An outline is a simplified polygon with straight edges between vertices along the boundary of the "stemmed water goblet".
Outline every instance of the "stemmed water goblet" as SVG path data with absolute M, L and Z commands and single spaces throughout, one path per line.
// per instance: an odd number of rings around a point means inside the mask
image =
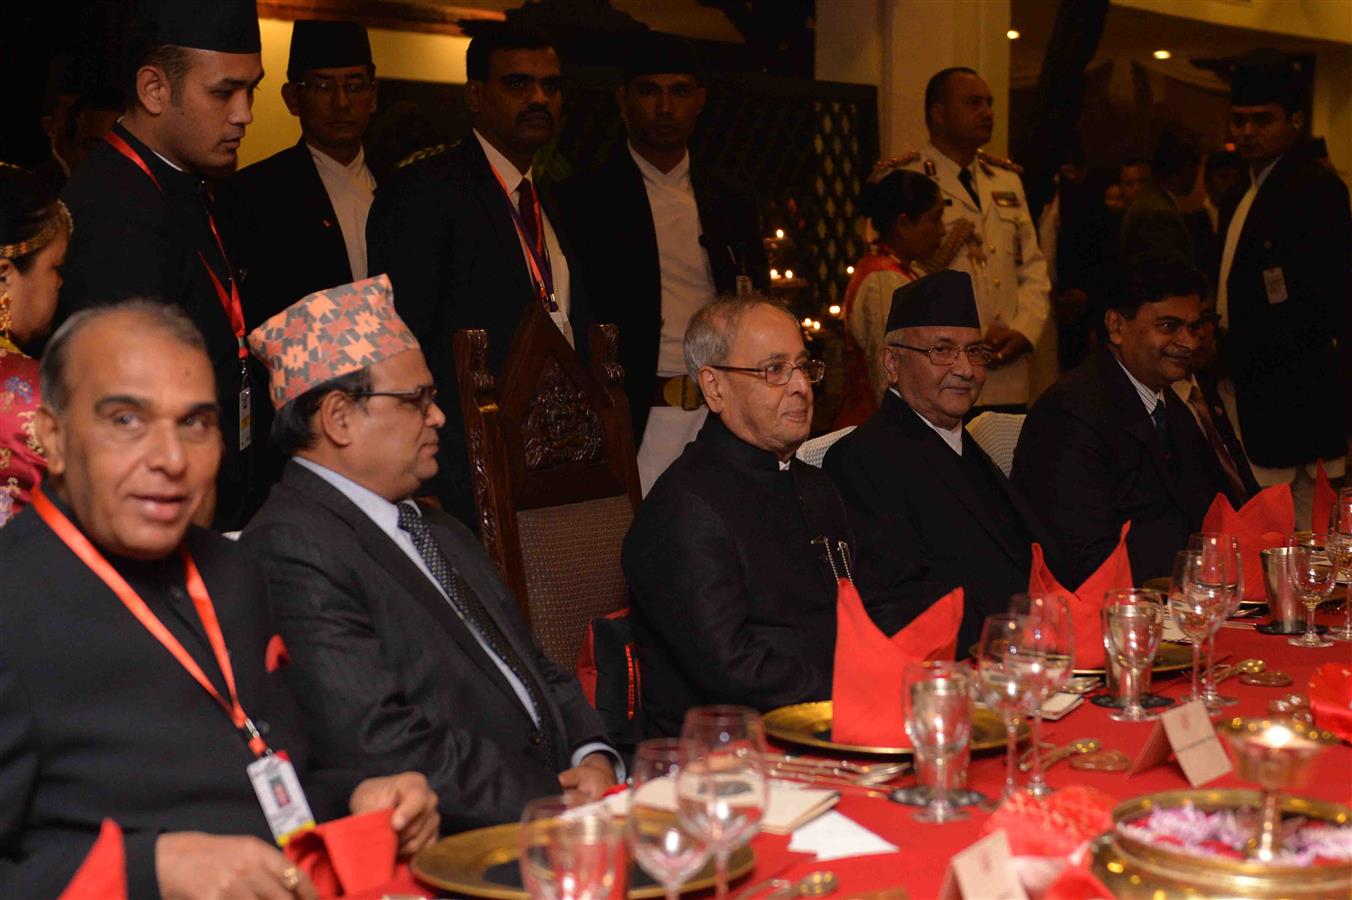
M 998 712 L 1006 729 L 1006 776 L 1003 797 L 1007 798 L 1017 793 L 1017 747 L 1018 725 L 1028 711 L 1032 685 L 1028 683 L 1019 667 L 1011 665 L 1007 659 L 1008 649 L 1019 628 L 1017 617 L 1010 614 L 996 614 L 985 617 L 975 656 L 978 682 L 983 701 Z
M 1011 613 L 1016 616 L 1018 627 L 1006 651 L 1007 662 L 1019 673 L 1018 677 L 1029 685 L 1029 714 L 1032 728 L 1031 743 L 1030 776 L 1026 791 L 1033 796 L 1042 797 L 1053 793 L 1043 774 L 1040 745 L 1042 704 L 1048 696 L 1065 685 L 1071 675 L 1074 656 L 1074 637 L 1068 597 L 1061 594 L 1030 594 L 1016 594 L 1011 600 Z
M 1220 695 L 1214 679 L 1216 653 L 1215 648 L 1216 635 L 1225 619 L 1237 612 L 1244 594 L 1242 559 L 1238 538 L 1230 534 L 1206 532 L 1191 535 L 1186 549 L 1201 552 L 1201 559 L 1194 571 L 1193 590 L 1207 593 L 1221 614 L 1208 637 L 1208 660 L 1202 698 L 1210 712 L 1238 702 L 1236 698 Z
M 1344 601 L 1344 623 L 1340 626 L 1330 629 L 1326 636 L 1334 640 L 1352 641 L 1352 487 L 1343 487 L 1339 493 L 1331 510 L 1327 542 L 1327 550 L 1336 568 L 1336 580 L 1346 588 L 1348 595 Z
M 1334 642 L 1326 637 L 1319 635 L 1316 629 L 1315 612 L 1320 603 L 1327 599 L 1336 583 L 1336 568 L 1325 548 L 1316 541 L 1293 536 L 1286 542 L 1290 550 L 1288 577 L 1292 588 L 1306 609 L 1306 631 L 1298 638 L 1294 637 L 1287 639 L 1291 645 L 1308 648 L 1319 648 L 1332 646 Z
M 544 900 L 608 900 L 619 886 L 622 894 L 624 843 L 622 826 L 603 803 L 585 807 L 574 797 L 556 796 L 535 799 L 526 804 L 522 813 L 519 837 L 519 863 L 523 886 L 530 897 Z
M 1176 554 L 1170 582 L 1169 601 L 1172 617 L 1179 630 L 1192 646 L 1192 667 L 1191 690 L 1185 701 L 1206 701 L 1200 682 L 1200 663 L 1202 646 L 1220 625 L 1227 607 L 1224 599 L 1198 581 L 1203 555 L 1201 551 L 1184 550 Z
M 641 742 L 636 748 L 631 769 L 630 809 L 626 824 L 626 836 L 631 854 L 640 867 L 663 887 L 667 900 L 679 897 L 681 885 L 699 871 L 709 859 L 710 849 L 703 836 L 686 827 L 670 808 L 670 801 L 680 769 L 680 739 L 661 738 Z
M 682 825 L 707 843 L 715 859 L 716 897 L 727 897 L 727 868 L 730 854 L 758 831 L 767 805 L 767 781 L 764 769 L 764 736 L 762 719 L 753 709 L 736 706 L 709 706 L 690 709 L 686 714 L 680 740 L 679 769 L 676 779 L 678 816 Z
M 1113 721 L 1130 722 L 1148 721 L 1155 717 L 1141 705 L 1141 688 L 1142 674 L 1151 664 L 1158 649 L 1163 630 L 1164 611 L 1157 592 L 1130 589 L 1107 591 L 1101 613 L 1106 650 L 1117 665 L 1126 684 L 1124 709 L 1109 716 Z
M 916 752 L 926 754 L 933 762 L 935 781 L 930 793 L 928 805 L 914 816 L 916 821 L 941 823 L 965 818 L 969 815 L 950 800 L 951 763 L 967 746 L 970 738 L 972 717 L 972 686 L 967 667 L 961 663 L 946 660 L 910 663 L 903 673 L 903 710 L 906 732 Z

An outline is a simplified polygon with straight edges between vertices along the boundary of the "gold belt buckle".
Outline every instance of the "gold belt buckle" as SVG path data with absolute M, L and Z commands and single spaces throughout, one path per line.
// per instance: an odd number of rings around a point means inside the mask
M 669 406 L 679 408 L 686 411 L 695 411 L 702 405 L 702 396 L 687 374 L 668 378 L 663 389 L 663 398 Z

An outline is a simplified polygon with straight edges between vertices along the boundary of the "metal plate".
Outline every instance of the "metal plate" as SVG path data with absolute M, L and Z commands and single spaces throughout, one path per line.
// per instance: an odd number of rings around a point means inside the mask
M 1146 590 L 1158 591 L 1167 598 L 1171 584 L 1171 577 L 1158 577 L 1147 580 L 1143 586 Z M 1252 608 L 1268 605 L 1266 599 L 1257 600 L 1245 598 L 1240 601 L 1241 608 Z
M 782 707 L 768 712 L 763 717 L 766 734 L 773 738 L 798 745 L 849 753 L 860 753 L 885 756 L 908 757 L 912 755 L 912 748 L 863 746 L 836 742 L 831 739 L 833 707 L 832 701 L 817 701 Z M 974 710 L 971 749 L 977 751 L 1004 747 L 1006 743 L 1006 728 L 997 714 L 987 708 L 977 706 Z M 1027 723 L 1019 723 L 1019 739 L 1023 740 L 1030 733 Z
M 420 851 L 411 862 L 412 873 L 421 881 L 457 895 L 508 900 L 529 900 L 527 893 L 519 886 L 519 823 L 511 823 L 469 831 L 448 837 Z M 628 898 L 663 898 L 664 891 L 635 865 L 630 869 Z M 755 854 L 749 845 L 743 845 L 731 854 L 728 867 L 730 882 L 747 874 L 755 865 Z M 683 894 L 713 888 L 715 879 L 711 862 L 680 889 Z
M 1192 652 L 1190 644 L 1167 641 L 1161 641 L 1152 670 L 1154 675 L 1173 673 L 1190 670 L 1192 663 Z M 1104 667 L 1097 668 L 1077 668 L 1073 670 L 1074 675 L 1105 675 Z

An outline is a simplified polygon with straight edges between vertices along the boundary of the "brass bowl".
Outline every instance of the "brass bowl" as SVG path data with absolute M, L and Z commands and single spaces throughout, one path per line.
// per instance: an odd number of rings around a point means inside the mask
M 1279 866 L 1247 860 L 1211 858 L 1165 849 L 1113 831 L 1099 837 L 1092 845 L 1094 875 L 1120 900 L 1170 900 L 1174 898 L 1223 897 L 1250 898 L 1313 898 L 1346 897 L 1352 894 L 1352 863 L 1315 866 Z M 1210 789 L 1161 792 L 1136 798 L 1118 805 L 1111 814 L 1115 823 L 1133 821 L 1157 809 L 1190 805 L 1205 811 L 1243 808 L 1258 809 L 1263 801 L 1259 792 L 1231 789 Z M 1352 809 L 1339 804 L 1284 795 L 1281 800 L 1281 812 L 1344 826 L 1352 822 Z

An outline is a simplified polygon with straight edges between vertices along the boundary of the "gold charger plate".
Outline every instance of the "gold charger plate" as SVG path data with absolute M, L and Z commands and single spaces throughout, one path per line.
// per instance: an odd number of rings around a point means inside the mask
M 836 742 L 831 739 L 831 731 L 833 707 L 832 701 L 816 701 L 782 707 L 768 712 L 763 717 L 765 732 L 771 737 L 794 744 L 843 752 L 890 756 L 912 756 L 912 748 L 865 746 Z M 984 707 L 974 707 L 973 724 L 970 747 L 974 751 L 1004 747 L 1006 743 L 1006 728 L 996 713 Z M 1019 730 L 1020 741 L 1030 733 L 1026 723 L 1021 723 Z
M 492 877 L 492 870 L 500 866 L 510 866 L 513 878 L 518 871 L 519 850 L 518 835 L 521 826 L 517 822 L 477 829 L 448 837 L 420 851 L 411 862 L 412 872 L 419 880 L 456 895 L 507 900 L 528 900 L 526 890 Z M 729 883 L 749 873 L 756 863 L 754 852 L 749 845 L 743 845 L 731 854 L 728 867 Z M 682 894 L 714 887 L 715 880 L 712 862 L 681 888 Z M 648 884 L 628 889 L 627 898 L 663 898 L 664 892 L 660 885 Z
M 1160 644 L 1152 670 L 1155 675 L 1172 673 L 1190 670 L 1192 665 L 1191 644 L 1164 641 Z M 1103 676 L 1106 668 L 1101 666 L 1096 668 L 1074 668 L 1072 674 L 1076 676 L 1088 675 Z M 970 655 L 975 656 L 978 647 L 974 644 L 969 650 Z
M 1170 588 L 1171 582 L 1171 578 L 1167 577 L 1158 577 L 1156 578 L 1148 579 L 1143 586 L 1146 590 L 1156 591 L 1162 594 L 1167 598 Z M 1239 602 L 1241 607 L 1254 607 L 1267 605 L 1266 599 L 1259 600 L 1247 599 L 1243 599 Z

